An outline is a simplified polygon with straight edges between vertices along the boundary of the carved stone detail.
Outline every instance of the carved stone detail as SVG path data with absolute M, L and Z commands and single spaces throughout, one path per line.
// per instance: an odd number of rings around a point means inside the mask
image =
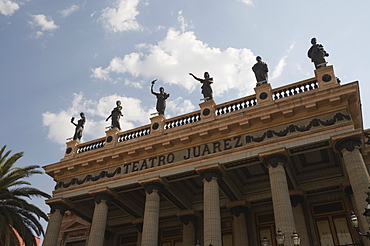
M 162 194 L 162 193 L 164 189 L 164 185 L 162 183 L 156 182 L 149 182 L 144 184 L 144 188 L 147 193 L 150 194 L 154 191 L 152 190 L 157 190 L 159 195 Z
M 106 192 L 99 192 L 95 194 L 94 193 L 94 197 L 96 204 L 100 204 L 102 200 L 105 200 L 107 205 L 109 205 L 110 201 L 113 199 L 113 195 L 110 194 Z
M 282 164 L 284 167 L 287 164 L 288 160 L 286 156 L 282 154 L 273 154 L 264 158 L 263 162 L 266 167 L 271 166 L 275 168 L 280 164 Z
M 188 225 L 190 221 L 191 222 L 194 224 L 198 221 L 198 217 L 196 215 L 190 214 L 186 214 L 188 215 L 182 215 L 180 218 L 183 224 Z
M 56 203 L 47 204 L 49 205 L 51 209 L 51 213 L 53 213 L 57 210 L 59 210 L 60 214 L 63 216 L 66 210 L 68 210 L 68 206 L 65 204 L 61 202 L 54 202 Z
M 231 207 L 230 210 L 231 214 L 237 217 L 239 217 L 242 213 L 246 214 L 248 210 L 247 209 L 245 206 L 233 206 L 235 207 Z
M 204 179 L 208 182 L 210 182 L 212 179 L 214 177 L 218 179 L 221 178 L 221 171 L 217 169 L 204 169 L 206 170 L 202 170 L 200 173 L 201 178 Z
M 304 200 L 305 200 L 304 196 L 300 195 L 291 195 L 290 198 L 292 207 L 296 207 L 299 203 L 302 204 L 303 204 Z
M 335 145 L 336 150 L 340 152 L 342 152 L 343 149 L 345 149 L 348 151 L 352 152 L 355 148 L 356 147 L 361 147 L 361 139 L 357 137 L 347 137 L 338 141 Z

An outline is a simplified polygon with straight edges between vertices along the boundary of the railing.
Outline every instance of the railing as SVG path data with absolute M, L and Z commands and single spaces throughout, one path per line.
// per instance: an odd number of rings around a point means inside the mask
M 298 94 L 316 89 L 320 86 L 315 78 L 310 79 L 285 86 L 272 90 L 272 99 L 277 100 Z M 218 105 L 216 105 L 215 115 L 219 116 L 258 105 L 256 95 L 252 95 Z M 200 110 L 194 112 L 169 119 L 164 122 L 164 130 L 167 130 L 197 122 L 201 120 L 201 115 Z M 122 142 L 149 135 L 151 131 L 151 125 L 148 125 L 118 134 L 117 142 Z M 77 153 L 82 153 L 88 151 L 97 149 L 105 146 L 105 138 L 99 139 L 83 144 L 77 148 Z M 365 144 L 370 146 L 370 131 L 365 133 Z
M 301 93 L 313 90 L 319 88 L 318 82 L 315 78 L 304 81 L 293 84 L 292 84 L 272 90 L 272 98 L 273 100 L 277 100 L 291 96 Z
M 86 143 L 81 146 L 78 147 L 77 152 L 77 153 L 81 153 L 92 150 L 104 147 L 105 143 L 105 138 L 101 138 L 101 139 L 91 141 Z
M 181 116 L 173 118 L 172 118 L 167 122 L 165 122 L 164 127 L 164 129 L 171 129 L 176 127 L 185 125 L 197 122 L 198 120 L 199 122 L 201 118 L 200 113 L 200 111 L 196 111 L 189 115 Z
M 239 99 L 229 102 L 221 104 L 216 108 L 216 116 L 222 115 L 250 107 L 257 105 L 257 100 L 254 94 L 253 96 L 250 96 Z
M 148 125 L 129 131 L 127 131 L 123 133 L 118 136 L 118 142 L 121 142 L 137 138 L 151 134 L 150 133 L 150 125 Z

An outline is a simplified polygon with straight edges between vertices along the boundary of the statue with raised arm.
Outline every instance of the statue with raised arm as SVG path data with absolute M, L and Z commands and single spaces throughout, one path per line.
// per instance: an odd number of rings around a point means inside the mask
M 255 86 L 259 86 L 268 82 L 268 67 L 266 63 L 261 60 L 263 59 L 259 56 L 256 57 L 257 62 L 252 68 L 252 69 L 255 74 L 256 79 L 257 81 L 257 85 Z
M 121 101 L 118 100 L 116 103 L 116 107 L 113 109 L 111 113 L 106 120 L 107 122 L 111 117 L 111 128 L 118 128 L 120 131 L 121 129 L 119 121 L 121 116 L 123 116 L 122 111 L 120 111 L 124 108 L 121 105 Z
M 154 92 L 153 88 L 156 81 L 156 79 L 151 82 L 151 93 L 156 96 L 157 100 L 156 107 L 156 109 L 159 115 L 164 115 L 164 113 L 166 106 L 166 99 L 171 95 L 169 94 L 164 92 L 164 88 L 162 87 L 159 88 L 159 93 L 155 92 Z
M 317 44 L 317 42 L 316 38 L 312 38 L 311 41 L 312 46 L 310 48 L 308 51 L 308 56 L 314 64 L 316 69 L 320 68 L 321 67 L 325 67 L 326 65 L 325 57 L 327 57 L 330 55 L 324 50 L 324 46 L 320 44 Z
M 213 99 L 213 93 L 211 85 L 213 82 L 213 78 L 210 78 L 209 74 L 210 73 L 206 72 L 204 74 L 204 79 L 198 78 L 194 75 L 191 73 L 189 73 L 193 78 L 199 81 L 203 85 L 201 86 L 203 97 L 204 97 L 203 100 L 208 101 Z
M 77 123 L 78 124 L 74 123 L 74 117 L 71 118 L 71 123 L 76 126 L 75 131 L 73 138 L 73 140 L 80 140 L 82 138 L 82 134 L 86 120 L 85 116 L 83 112 L 80 113 L 81 120 L 80 118 Z

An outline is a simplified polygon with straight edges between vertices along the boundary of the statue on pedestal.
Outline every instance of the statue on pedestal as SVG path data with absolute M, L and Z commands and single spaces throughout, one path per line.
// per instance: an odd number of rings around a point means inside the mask
M 252 68 L 252 69 L 255 74 L 255 75 L 257 82 L 256 86 L 259 86 L 263 84 L 267 84 L 268 80 L 268 67 L 266 63 L 261 60 L 263 59 L 259 56 L 256 57 L 257 62 Z
M 124 108 L 121 105 L 121 101 L 118 100 L 116 103 L 116 107 L 113 109 L 111 113 L 106 120 L 107 121 L 108 121 L 110 117 L 112 119 L 111 128 L 118 128 L 120 131 L 121 129 L 119 121 L 121 116 L 123 116 L 122 111 L 120 111 Z
M 85 116 L 83 112 L 81 112 L 80 115 L 81 119 L 79 119 L 77 123 L 78 124 L 74 123 L 74 117 L 71 118 L 71 123 L 76 126 L 75 131 L 73 138 L 73 140 L 80 140 L 82 138 L 82 134 L 86 120 Z
M 206 72 L 204 74 L 204 79 L 202 79 L 198 78 L 191 73 L 189 73 L 193 78 L 197 80 L 201 83 L 202 83 L 201 90 L 202 88 L 202 93 L 204 98 L 202 100 L 208 101 L 213 99 L 213 93 L 211 85 L 213 82 L 213 78 L 210 78 L 209 74 L 210 73 Z
M 151 93 L 157 97 L 156 109 L 159 115 L 164 115 L 164 113 L 166 106 L 166 99 L 171 95 L 169 94 L 164 92 L 164 88 L 160 86 L 159 93 L 154 92 L 153 88 L 156 81 L 156 79 L 151 82 Z
M 320 68 L 321 67 L 325 67 L 327 62 L 326 62 L 324 57 L 328 57 L 330 55 L 324 50 L 324 46 L 320 44 L 317 44 L 317 42 L 316 38 L 312 38 L 311 41 L 312 46 L 310 48 L 308 51 L 308 56 L 314 64 L 316 69 Z

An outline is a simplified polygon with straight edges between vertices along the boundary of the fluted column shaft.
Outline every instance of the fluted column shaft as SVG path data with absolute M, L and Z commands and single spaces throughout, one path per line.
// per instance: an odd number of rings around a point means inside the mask
M 300 236 L 301 240 L 301 246 L 310 246 L 310 242 L 307 229 L 306 222 L 304 215 L 304 210 L 303 212 L 302 204 L 304 201 L 304 197 L 302 196 L 292 196 L 291 199 L 292 203 L 292 207 L 296 229 L 297 234 Z M 288 236 L 290 235 L 285 235 Z
M 221 172 L 216 169 L 208 169 L 202 171 L 201 175 L 203 179 L 204 187 L 204 244 L 202 245 L 207 245 L 211 244 L 214 246 L 222 246 L 221 222 L 220 213 L 219 190 L 217 179 L 220 178 Z
M 271 189 L 273 206 L 275 222 L 276 228 L 281 230 L 288 238 L 292 234 L 295 229 L 295 225 L 291 203 L 290 199 L 289 192 L 285 170 L 284 166 L 287 162 L 287 156 L 280 154 L 273 154 L 265 157 L 264 162 L 267 167 L 269 171 L 270 185 Z M 293 246 L 292 240 L 286 240 L 285 246 Z
M 233 216 L 233 240 L 234 246 L 248 246 L 248 233 L 247 228 L 246 219 L 245 215 L 247 211 L 246 207 L 240 206 L 235 206 L 237 207 L 232 207 L 230 210 Z
M 158 244 L 158 234 L 159 218 L 160 198 L 160 194 L 163 188 L 163 184 L 156 182 L 150 182 L 143 185 L 146 192 L 146 198 L 144 215 L 143 228 L 142 238 L 141 245 L 144 246 L 153 246 Z
M 197 220 L 197 217 L 194 215 L 182 215 L 181 218 L 183 225 L 183 240 L 182 245 L 185 246 L 194 246 L 195 244 L 195 224 Z
M 113 196 L 107 193 L 98 193 L 94 195 L 95 201 L 95 205 L 92 222 L 90 233 L 87 246 L 103 246 L 104 244 L 105 231 L 108 212 L 108 207 L 109 203 L 113 197 Z
M 48 204 L 51 208 L 51 213 L 49 221 L 47 227 L 43 243 L 42 245 L 45 246 L 57 246 L 58 239 L 61 225 L 64 213 L 66 211 L 67 207 L 67 206 L 61 203 L 56 203 L 54 204 Z
M 355 206 L 357 206 L 357 211 L 363 211 L 367 205 L 366 198 L 366 194 L 369 190 L 369 175 L 364 161 L 361 152 L 360 153 L 361 142 L 360 138 L 354 137 L 348 137 L 338 141 L 335 146 L 337 150 L 341 152 L 343 156 L 344 163 L 349 179 L 352 189 L 354 197 L 355 202 Z M 358 216 L 360 223 L 360 228 L 363 232 L 367 232 L 369 229 L 366 220 L 364 216 Z M 364 240 L 365 245 L 370 245 L 370 243 Z

